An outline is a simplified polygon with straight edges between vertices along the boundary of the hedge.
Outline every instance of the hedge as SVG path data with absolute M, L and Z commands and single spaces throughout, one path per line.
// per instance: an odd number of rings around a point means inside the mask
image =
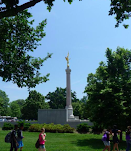
M 90 128 L 87 123 L 82 123 L 78 125 L 77 124 L 77 129 L 76 130 L 80 133 L 85 133 L 89 132 L 89 128 Z
M 50 123 L 52 124 L 33 124 L 29 127 L 29 131 L 32 132 L 39 132 L 42 130 L 40 129 L 44 127 L 46 132 L 57 133 L 73 133 L 74 132 L 74 128 L 71 127 L 67 124 L 63 125 L 59 124 L 54 125 L 56 124 Z

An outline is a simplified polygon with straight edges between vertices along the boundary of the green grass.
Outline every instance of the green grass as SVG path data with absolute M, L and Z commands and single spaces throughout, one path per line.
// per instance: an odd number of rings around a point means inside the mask
M 47 134 L 46 139 L 46 150 L 49 151 L 102 151 L 102 150 L 104 147 L 103 143 L 101 139 L 102 137 L 102 135 L 88 134 L 67 133 L 45 133 Z M 34 151 L 38 150 L 35 148 L 35 143 L 38 137 L 39 133 L 35 132 L 23 132 L 23 134 L 25 137 L 23 140 L 24 146 L 23 151 Z M 9 131 L 4 131 L 0 130 L 0 151 L 9 151 L 10 145 L 10 143 L 6 143 L 5 144 L 4 139 L 6 135 Z M 124 151 L 126 148 L 126 142 L 124 141 L 119 144 L 119 148 Z M 111 149 L 113 145 L 111 141 Z

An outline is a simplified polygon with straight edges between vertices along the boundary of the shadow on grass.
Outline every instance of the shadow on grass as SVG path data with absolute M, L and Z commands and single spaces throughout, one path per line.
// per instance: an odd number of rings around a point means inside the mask
M 123 141 L 119 142 L 119 143 L 118 147 L 119 145 L 119 149 L 121 149 L 123 151 L 127 150 L 126 149 L 126 141 Z M 112 144 L 113 144 L 113 143 L 112 142 Z
M 101 139 L 97 139 L 94 138 L 90 139 L 76 139 L 78 140 L 74 142 L 73 140 L 72 144 L 75 144 L 77 146 L 87 146 L 95 150 L 100 149 L 102 150 L 104 147 L 104 145 Z M 123 142 L 120 142 L 118 146 L 119 146 L 119 149 L 125 150 L 126 148 L 126 141 L 121 141 Z M 111 150 L 113 147 L 113 143 L 111 140 L 111 145 L 110 143 L 111 146 Z
M 81 139 L 83 140 L 79 139 L 76 141 L 71 143 L 76 144 L 76 146 L 88 146 L 93 149 L 103 149 L 104 145 L 103 147 L 103 142 L 99 139 L 94 139 L 96 138 L 92 139 Z

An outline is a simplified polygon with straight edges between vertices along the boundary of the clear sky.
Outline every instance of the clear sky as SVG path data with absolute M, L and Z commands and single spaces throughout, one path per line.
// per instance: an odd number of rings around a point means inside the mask
M 66 88 L 66 74 L 65 70 L 67 66 L 65 58 L 69 52 L 71 75 L 71 89 L 76 92 L 77 98 L 81 99 L 85 94 L 83 93 L 86 85 L 87 85 L 87 77 L 89 73 L 95 73 L 96 68 L 99 66 L 99 61 L 106 61 L 105 52 L 107 47 L 108 47 L 115 51 L 118 46 L 126 48 L 131 50 L 131 27 L 125 29 L 121 24 L 119 28 L 115 28 L 116 20 L 115 22 L 114 16 L 108 16 L 108 12 L 110 8 L 110 0 L 86 0 L 78 1 L 80 0 L 75 0 L 71 5 L 67 2 L 64 3 L 63 0 L 55 0 L 54 5 L 50 13 L 46 10 L 46 6 L 43 1 L 39 3 L 35 6 L 28 10 L 32 13 L 33 17 L 32 19 L 35 19 L 34 27 L 40 22 L 45 19 L 47 19 L 47 24 L 45 29 L 46 35 L 41 42 L 42 45 L 37 48 L 32 54 L 35 57 L 45 57 L 48 52 L 53 53 L 52 58 L 47 60 L 44 64 L 40 71 L 42 75 L 47 75 L 45 74 L 50 73 L 49 81 L 45 83 L 40 84 L 36 86 L 35 90 L 39 92 L 45 96 L 50 92 L 56 91 L 56 87 Z M 19 88 L 11 82 L 5 83 L 0 77 L 0 89 L 5 91 L 11 101 L 19 99 L 26 99 L 28 96 L 28 88 Z M 131 20 L 129 20 L 125 23 L 131 24 Z M 26 0 L 22 0 L 23 3 Z

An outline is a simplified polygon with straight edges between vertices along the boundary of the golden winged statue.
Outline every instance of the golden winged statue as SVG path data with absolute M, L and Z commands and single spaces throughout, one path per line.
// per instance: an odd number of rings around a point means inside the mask
M 69 67 L 69 51 L 67 57 L 65 57 L 65 58 L 67 62 L 67 66 Z

